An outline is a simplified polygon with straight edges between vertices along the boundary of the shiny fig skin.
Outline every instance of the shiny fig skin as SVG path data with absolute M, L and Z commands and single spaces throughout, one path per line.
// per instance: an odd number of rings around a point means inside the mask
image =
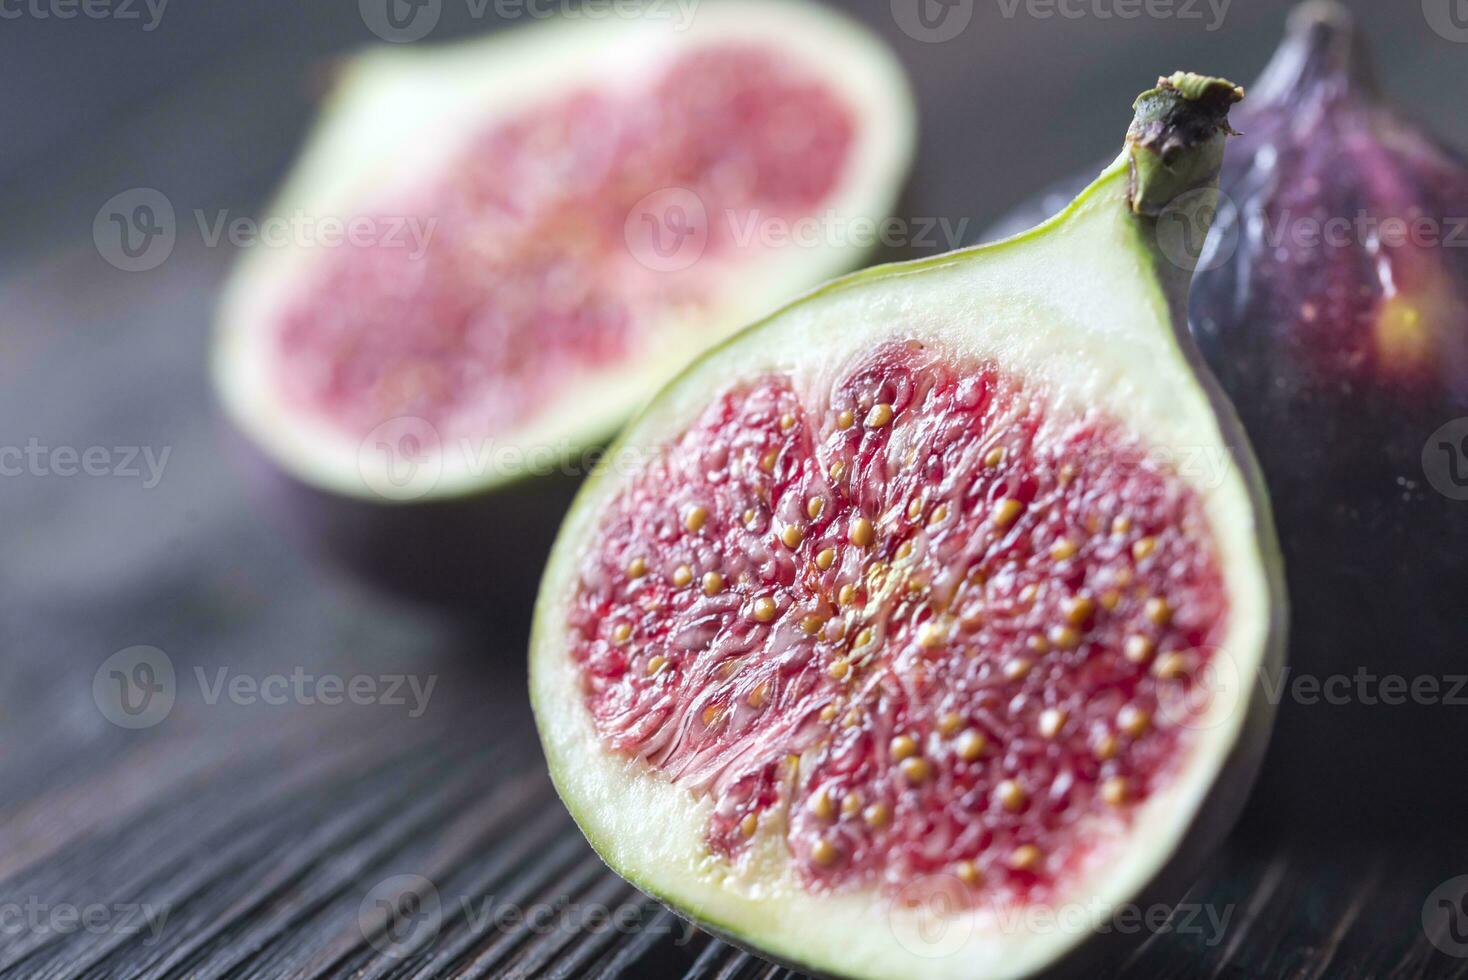
M 1349 13 L 1332 2 L 1311 2 L 1296 10 L 1285 41 L 1231 122 L 1242 134 L 1229 143 L 1216 218 L 1205 244 L 1178 228 L 1169 255 L 1196 264 L 1189 313 L 1195 340 L 1246 425 L 1267 478 L 1284 552 L 1294 619 L 1288 674 L 1263 680 L 1281 708 L 1263 783 L 1261 817 L 1346 829 L 1458 824 L 1468 793 L 1459 773 L 1468 726 L 1468 659 L 1468 499 L 1468 468 L 1468 163 L 1381 99 Z M 1068 185 L 995 227 L 1003 235 L 1064 194 Z
M 1452 499 L 1433 483 L 1452 479 L 1452 459 L 1424 473 L 1424 461 L 1462 452 L 1457 444 L 1427 445 L 1443 424 L 1468 415 L 1468 164 L 1380 100 L 1348 15 L 1332 5 L 1308 5 L 1297 12 L 1286 42 L 1253 90 L 1233 145 L 1210 250 L 1203 253 L 1191 300 L 1191 331 L 1252 433 L 1273 496 L 1298 624 L 1292 661 L 1299 676 L 1315 675 L 1346 699 L 1319 700 L 1292 677 L 1279 689 L 1281 758 L 1306 758 L 1296 746 L 1326 749 L 1316 762 L 1289 773 L 1277 766 L 1269 779 L 1300 793 L 1310 814 L 1350 822 L 1354 815 L 1369 822 L 1457 820 L 1459 808 L 1445 805 L 1445 777 L 1456 770 L 1468 729 L 1468 705 L 1425 702 L 1446 697 L 1455 682 L 1448 678 L 1468 671 L 1468 502 Z M 1309 793 L 1313 764 L 1322 765 L 1328 792 Z M 1402 792 L 1360 793 L 1383 775 Z M 1406 691 L 1390 690 L 1369 676 L 1401 675 Z

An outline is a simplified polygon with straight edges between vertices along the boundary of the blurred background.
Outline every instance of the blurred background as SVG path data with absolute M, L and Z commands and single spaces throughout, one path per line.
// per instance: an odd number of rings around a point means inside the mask
M 235 257 L 227 242 L 210 248 L 185 220 L 168 261 L 140 274 L 104 262 L 92 235 L 103 202 L 133 187 L 159 188 L 178 211 L 257 215 L 298 150 L 337 57 L 375 42 L 362 0 L 69 4 L 64 0 L 0 0 L 0 432 L 3 446 L 137 447 L 136 477 L 6 476 L 0 483 L 0 907 L 32 910 L 0 919 L 0 976 L 767 975 L 764 964 L 686 927 L 605 871 L 573 830 L 547 783 L 524 700 L 524 620 L 471 628 L 374 593 L 310 560 L 252 505 L 227 454 L 204 368 L 216 288 Z M 1110 5 L 955 0 L 970 19 L 957 35 L 934 43 L 908 34 L 905 2 L 838 3 L 888 41 L 913 78 L 921 116 L 918 158 L 900 213 L 946 217 L 966 241 L 1023 199 L 1115 152 L 1136 93 L 1178 67 L 1252 81 L 1278 43 L 1289 4 L 1281 0 L 1177 0 L 1167 16 L 1100 16 Z M 1198 888 L 1237 912 L 1221 943 L 1172 931 L 1153 935 L 1123 971 L 1130 976 L 1430 976 L 1468 968 L 1425 940 L 1419 920 L 1430 888 L 1468 863 L 1459 845 L 1339 849 L 1259 831 L 1248 821 Z M 1385 88 L 1456 147 L 1468 146 L 1468 44 L 1433 29 L 1433 2 L 1358 0 L 1355 9 Z M 217 682 L 299 672 L 398 680 L 400 701 L 338 706 L 207 696 Z M 168 705 L 136 726 L 107 712 L 93 685 L 117 654 L 178 675 Z M 445 0 L 427 43 L 515 27 L 486 7 Z M 383 934 L 375 909 L 415 896 L 399 931 Z M 78 926 L 64 909 L 106 909 L 96 928 Z M 501 908 L 544 910 L 536 924 L 495 918 Z M 591 921 L 586 909 L 607 910 L 618 924 Z

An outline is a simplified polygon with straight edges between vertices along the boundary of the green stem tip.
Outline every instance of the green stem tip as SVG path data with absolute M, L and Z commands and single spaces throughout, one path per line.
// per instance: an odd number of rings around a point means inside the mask
M 1159 79 L 1156 87 L 1140 95 L 1134 103 L 1136 115 L 1126 137 L 1131 169 L 1129 201 L 1135 213 L 1155 216 L 1181 194 L 1215 184 L 1222 161 L 1224 140 L 1234 133 L 1227 121 L 1229 109 L 1244 98 L 1244 89 L 1224 79 L 1181 72 Z

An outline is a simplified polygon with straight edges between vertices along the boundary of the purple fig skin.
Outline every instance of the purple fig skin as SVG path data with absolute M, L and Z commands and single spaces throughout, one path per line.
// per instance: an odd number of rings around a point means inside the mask
M 1217 215 L 1205 247 L 1184 249 L 1197 260 L 1188 318 L 1197 344 L 1245 423 L 1265 473 L 1286 562 L 1293 621 L 1289 674 L 1265 679 L 1281 705 L 1256 813 L 1266 822 L 1303 820 L 1335 829 L 1408 828 L 1460 823 L 1468 788 L 1457 776 L 1468 735 L 1468 684 L 1456 692 L 1454 676 L 1468 672 L 1468 501 L 1451 499 L 1454 489 L 1468 497 L 1468 422 L 1446 439 L 1433 435 L 1448 422 L 1468 417 L 1468 163 L 1381 100 L 1349 13 L 1333 2 L 1311 2 L 1296 10 L 1285 41 L 1231 122 L 1243 134 L 1229 142 Z M 1070 190 L 1067 183 L 999 224 L 991 235 L 1011 233 Z
M 1468 412 L 1468 165 L 1380 100 L 1348 14 L 1332 4 L 1311 4 L 1297 11 L 1288 37 L 1234 122 L 1244 134 L 1231 144 L 1215 236 L 1194 280 L 1189 319 L 1196 340 L 1251 432 L 1272 493 L 1296 618 L 1292 663 L 1298 675 L 1352 677 L 1351 704 L 1310 703 L 1310 694 L 1284 686 L 1275 765 L 1265 775 L 1275 799 L 1298 795 L 1306 813 L 1332 821 L 1382 823 L 1457 821 L 1462 811 L 1448 804 L 1443 776 L 1457 770 L 1468 731 L 1466 706 L 1413 704 L 1410 684 L 1462 674 L 1467 646 L 1468 504 L 1441 494 L 1424 476 L 1423 446 L 1440 426 Z M 1405 677 L 1408 688 L 1401 704 L 1369 703 L 1387 690 L 1356 690 L 1357 671 Z M 1403 792 L 1361 793 L 1376 772 Z

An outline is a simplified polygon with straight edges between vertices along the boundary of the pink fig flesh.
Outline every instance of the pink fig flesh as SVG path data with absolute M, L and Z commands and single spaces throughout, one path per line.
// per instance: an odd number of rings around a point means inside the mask
M 1044 900 L 1093 855 L 1094 822 L 1120 822 L 1173 774 L 1186 742 L 1188 687 L 1221 642 L 1230 609 L 1198 496 L 1139 440 L 1099 414 L 1072 417 L 1048 411 L 1044 394 L 990 362 L 960 361 L 913 340 L 878 347 L 825 391 L 804 390 L 778 373 L 726 390 L 609 504 L 580 570 L 569 612 L 570 654 L 579 665 L 586 704 L 603 744 L 714 800 L 706 837 L 713 852 L 737 859 L 760 824 L 783 825 L 789 853 L 807 887 L 822 891 L 871 884 L 893 890 L 928 874 L 958 873 L 974 902 Z
M 794 222 L 828 199 L 849 164 L 858 121 L 838 93 L 791 59 L 757 46 L 730 43 L 678 57 L 644 92 L 577 91 L 485 126 L 427 184 L 381 206 L 385 214 L 410 214 L 433 219 L 421 251 L 378 240 L 334 251 L 284 309 L 275 343 L 281 381 L 291 406 L 359 436 L 395 415 L 427 419 L 447 439 L 507 432 L 533 416 L 572 379 L 648 354 L 650 330 L 671 314 L 712 304 L 733 263 L 757 248 L 739 232 L 754 222 Z M 661 246 L 688 249 L 689 266 L 673 274 L 641 253 Z M 640 201 L 659 192 L 678 196 L 640 216 Z

